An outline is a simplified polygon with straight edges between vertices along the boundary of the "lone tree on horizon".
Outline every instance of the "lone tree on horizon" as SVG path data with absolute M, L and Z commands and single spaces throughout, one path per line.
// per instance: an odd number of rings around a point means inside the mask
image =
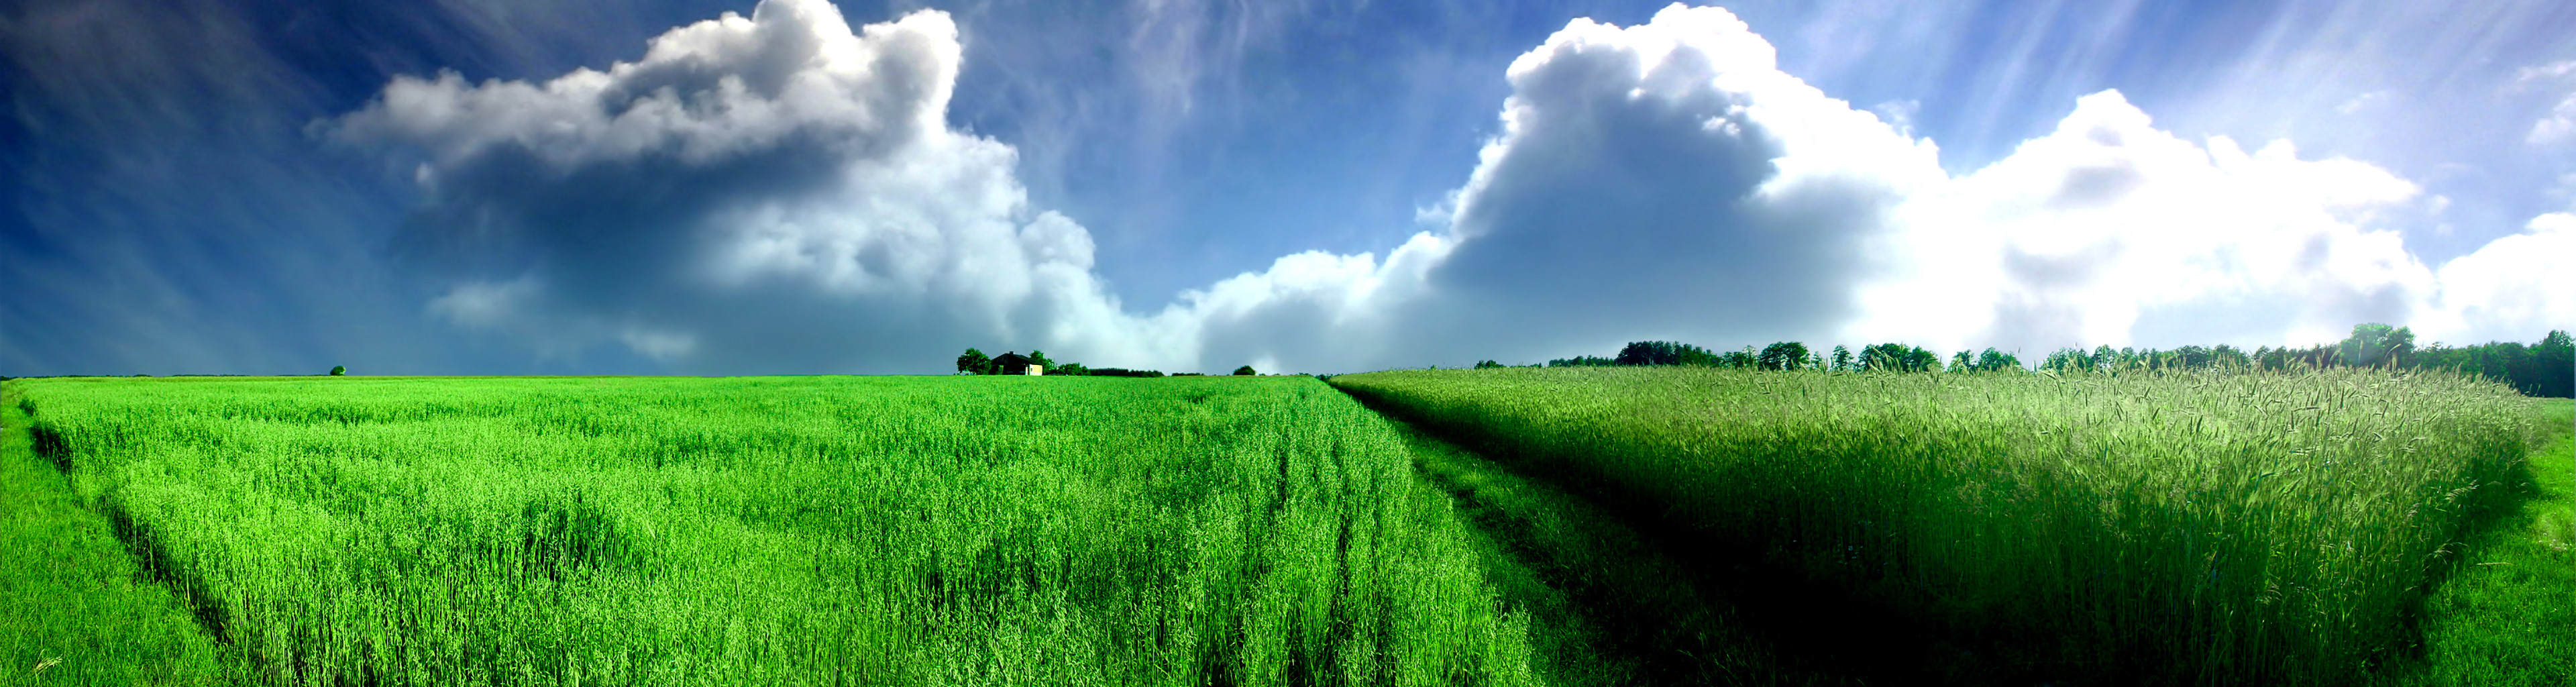
M 970 347 L 956 359 L 957 371 L 961 373 L 982 375 L 987 374 L 992 374 L 994 365 L 992 359 L 978 349 Z

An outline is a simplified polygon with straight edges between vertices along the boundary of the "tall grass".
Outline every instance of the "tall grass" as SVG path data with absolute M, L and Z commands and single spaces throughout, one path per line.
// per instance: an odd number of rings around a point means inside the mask
M 110 686 L 227 684 L 238 671 L 238 661 L 211 642 L 172 591 L 141 573 L 105 518 L 75 502 L 58 466 L 31 451 L 27 425 L 13 382 L 0 382 L 0 685 L 93 685 Z
M 25 382 L 40 439 L 67 470 L 80 497 L 111 516 L 147 565 L 197 608 L 208 632 L 247 655 L 255 681 L 271 684 L 1139 684 L 1532 684 L 1526 619 L 1501 608 L 1447 499 L 1411 476 L 1403 443 L 1382 420 L 1309 378 L 1161 380 L 1017 378 L 496 379 L 333 379 L 289 380 L 46 380 Z
M 1475 445 L 1618 502 L 1643 504 L 1697 545 L 1758 559 L 1982 647 L 2009 649 L 2021 678 L 2164 684 L 2348 684 L 2409 645 L 2418 608 L 2477 519 L 2497 513 L 2508 495 L 2498 484 L 2524 481 L 2533 428 L 2509 389 L 2441 374 L 2340 371 L 2298 376 L 2217 372 L 2118 376 L 1826 374 L 1694 369 L 1575 368 L 1393 372 L 1339 376 L 1332 383 Z

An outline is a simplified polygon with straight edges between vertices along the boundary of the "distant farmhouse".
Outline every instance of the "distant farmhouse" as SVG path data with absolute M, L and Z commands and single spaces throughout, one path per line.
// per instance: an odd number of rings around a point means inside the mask
M 999 374 L 1008 375 L 1022 375 L 1039 376 L 1043 375 L 1044 365 L 1034 364 L 1030 359 L 1015 352 L 1008 352 L 992 359 Z

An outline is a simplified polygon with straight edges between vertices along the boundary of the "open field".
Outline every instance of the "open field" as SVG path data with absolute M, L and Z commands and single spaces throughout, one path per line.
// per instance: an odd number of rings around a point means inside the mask
M 2549 685 L 2576 679 L 2576 409 L 2442 376 L 1918 375 L 1596 368 L 1378 373 L 1334 378 L 1365 405 L 1306 378 L 386 378 L 10 380 L 0 392 L 0 604 L 0 684 L 1858 684 L 1923 683 Z
M 1442 494 L 1413 476 L 1402 439 L 1382 420 L 1311 378 L 1129 380 L 1000 378 L 20 380 L 9 383 L 33 411 L 37 453 L 58 462 L 70 491 L 130 545 L 151 584 L 130 605 L 167 629 L 186 621 L 215 644 L 7 647 L 10 673 L 59 657 L 61 684 L 116 684 L 99 666 L 220 665 L 226 650 L 251 682 L 274 684 L 1535 684 L 1528 619 L 1505 609 L 1471 533 Z M 38 615 L 18 606 L 1 623 Z
M 2545 437 L 2530 401 L 2501 388 L 2440 375 L 2389 376 L 2351 370 L 2302 376 L 2206 374 L 2108 376 L 1824 374 L 1688 369 L 1593 368 L 1391 372 L 1334 377 L 1335 386 L 1619 512 L 1695 564 L 1754 573 L 1722 575 L 1724 582 L 1777 581 L 1742 595 L 1798 598 L 1837 623 L 1790 639 L 1868 644 L 1871 636 L 1941 636 L 1940 649 L 1895 659 L 1908 668 L 1880 679 L 1987 682 L 2348 684 L 2416 662 L 2427 594 L 2462 569 L 2464 543 L 2510 518 L 2536 477 L 2527 459 Z

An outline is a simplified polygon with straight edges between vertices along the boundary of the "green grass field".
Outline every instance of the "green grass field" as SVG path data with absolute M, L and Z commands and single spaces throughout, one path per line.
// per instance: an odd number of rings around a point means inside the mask
M 1311 378 L 1152 380 L 1010 378 L 308 379 L 258 380 L 18 380 L 9 385 L 33 412 L 36 453 L 65 471 L 48 477 L 78 508 L 12 495 L 13 514 L 50 509 L 56 521 L 11 527 L 10 537 L 77 540 L 53 577 L 12 577 L 6 622 L 42 636 L 0 645 L 12 680 L 43 660 L 58 661 L 40 684 L 123 684 L 136 673 L 185 684 L 230 676 L 264 684 L 1536 684 L 1528 620 L 1497 596 L 1475 538 L 1442 494 L 1414 476 L 1402 438 L 1383 420 Z M 90 632 L 85 602 L 135 629 Z M 104 528 L 121 537 L 137 563 L 118 558 Z
M 2576 408 L 2451 378 L 2346 372 L 2304 376 L 1845 375 L 1686 369 L 1595 368 L 1382 373 L 1312 378 L 370 378 L 9 380 L 0 399 L 0 685 L 997 684 L 1307 685 L 2146 684 L 2560 685 L 2576 675 Z
M 1394 372 L 1338 376 L 1332 382 L 1363 399 L 1620 513 L 1704 578 L 1701 586 L 1774 607 L 1744 621 L 1797 653 L 1898 667 L 1865 675 L 1881 681 L 2190 684 L 2352 684 L 2381 673 L 2431 679 L 2460 667 L 2437 654 L 2460 649 L 2460 630 L 2443 630 L 2444 604 L 2500 603 L 2544 621 L 2564 618 L 2563 593 L 2501 580 L 2521 596 L 2451 590 L 2526 566 L 2547 577 L 2545 561 L 2469 566 L 2462 555 L 2483 533 L 2506 530 L 2532 493 L 2515 486 L 2544 478 L 2526 460 L 2547 436 L 2529 401 L 2499 387 L 2430 374 L 2403 378 L 2351 371 L 2298 376 L 2209 374 L 2060 378 L 2042 375 L 1844 375 L 1693 369 L 1610 368 Z M 2499 641 L 2563 657 L 2567 629 L 2540 628 Z M 2435 657 L 2422 658 L 2429 617 Z

